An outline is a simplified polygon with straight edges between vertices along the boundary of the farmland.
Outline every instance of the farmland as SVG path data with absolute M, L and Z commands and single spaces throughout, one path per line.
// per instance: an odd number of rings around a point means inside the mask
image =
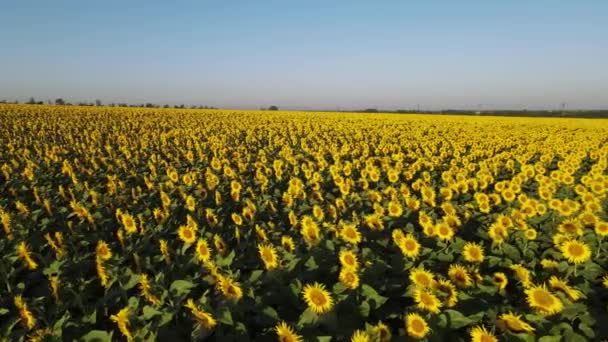
M 0 105 L 0 341 L 86 340 L 331 341 L 443 341 L 584 341 L 608 338 L 608 206 L 608 121 L 579 119 L 207 110 L 15 105 Z

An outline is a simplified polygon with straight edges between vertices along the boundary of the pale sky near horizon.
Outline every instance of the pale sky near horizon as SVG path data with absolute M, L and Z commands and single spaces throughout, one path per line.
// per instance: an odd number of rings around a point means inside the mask
M 556 109 L 563 101 L 569 109 L 608 109 L 608 1 L 253 1 L 94 1 L 59 1 L 4 1 L 0 3 L 0 100 L 25 100 L 31 96 L 44 101 L 61 97 L 73 102 L 100 99 L 104 102 L 191 104 L 238 108 L 255 108 L 277 105 L 282 108 L 335 109 L 376 108 L 391 109 L 419 107 L 423 109 L 465 108 Z

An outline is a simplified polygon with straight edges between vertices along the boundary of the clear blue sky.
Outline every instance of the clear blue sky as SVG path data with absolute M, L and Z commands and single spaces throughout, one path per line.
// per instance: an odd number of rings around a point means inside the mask
M 568 108 L 608 108 L 608 1 L 310 1 L 140 1 L 7 1 L 0 3 L 0 99 L 26 99 L 31 96 L 44 100 L 62 97 L 71 101 L 100 99 L 106 101 L 202 104 L 224 107 L 253 108 L 275 104 L 281 107 L 323 109 L 372 107 L 385 108 L 471 108 L 556 108 L 564 101 Z

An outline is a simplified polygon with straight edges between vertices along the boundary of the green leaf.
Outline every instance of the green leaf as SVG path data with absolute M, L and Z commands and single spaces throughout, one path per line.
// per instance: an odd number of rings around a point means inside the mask
M 230 266 L 232 263 L 234 259 L 235 255 L 235 251 L 233 249 L 228 255 L 228 256 L 219 259 L 216 264 L 221 267 L 224 266 Z
M 369 316 L 370 310 L 370 306 L 368 302 L 366 301 L 365 301 L 361 303 L 359 307 L 359 312 L 362 316 L 366 318 Z
M 147 305 L 143 307 L 143 313 L 142 318 L 145 320 L 149 320 L 157 316 L 162 314 L 163 313 L 159 311 L 152 307 L 148 305 Z
M 579 330 L 584 333 L 587 337 L 592 339 L 593 338 L 595 337 L 595 333 L 593 329 L 588 325 L 584 323 L 580 323 L 579 326 Z
M 505 255 L 510 259 L 515 262 L 517 262 L 521 259 L 521 255 L 518 249 L 515 247 L 509 244 L 503 244 L 502 247 L 504 254 Z
M 575 331 L 570 330 L 565 332 L 564 337 L 565 341 L 572 342 L 587 342 L 588 340 L 587 338 L 581 335 L 574 332 Z
M 262 270 L 255 270 L 251 272 L 249 279 L 250 282 L 254 282 L 259 279 L 263 272 Z
M 373 309 L 376 309 L 383 305 L 388 299 L 387 297 L 384 297 L 378 294 L 378 292 L 372 287 L 366 284 L 363 284 L 361 288 L 362 288 L 362 293 L 368 300 L 368 302 L 371 302 L 370 305 Z
M 313 271 L 319 268 L 313 256 L 310 256 L 308 260 L 306 261 L 305 266 L 308 271 Z
M 80 338 L 81 341 L 86 342 L 112 342 L 112 337 L 113 333 L 111 330 L 110 332 L 99 330 L 93 330 L 88 333 Z
M 229 309 L 225 307 L 223 307 L 218 314 L 218 321 L 226 325 L 232 326 L 234 324 L 231 313 Z
M 0 308 L 0 316 L 4 315 L 10 312 L 11 311 L 5 308 Z
M 316 341 L 321 342 L 331 342 L 332 338 L 331 336 L 317 336 L 316 339 Z
M 262 310 L 262 313 L 267 316 L 273 319 L 278 320 L 279 320 L 278 314 L 274 308 L 270 306 L 268 306 Z
M 300 316 L 297 325 L 298 328 L 302 328 L 306 325 L 311 324 L 315 324 L 318 319 L 318 315 L 313 312 L 310 308 L 307 308 Z
M 557 336 L 551 335 L 553 336 L 544 336 L 539 339 L 538 342 L 561 342 L 561 336 Z
M 178 297 L 181 297 L 188 294 L 195 285 L 192 282 L 184 280 L 175 280 L 170 286 L 170 287 L 169 291 Z
M 590 262 L 581 270 L 579 274 L 589 281 L 595 281 L 603 272 L 603 270 L 601 266 L 595 263 L 591 262 Z
M 441 314 L 440 321 L 440 327 L 443 322 L 445 328 L 458 329 L 469 325 L 475 323 L 475 321 L 465 316 L 458 311 L 452 310 L 446 310 Z

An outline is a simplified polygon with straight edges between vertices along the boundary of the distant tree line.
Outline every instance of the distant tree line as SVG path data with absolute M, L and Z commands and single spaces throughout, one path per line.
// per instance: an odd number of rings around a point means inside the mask
M 106 106 L 113 107 L 119 107 L 142 108 L 171 108 L 184 109 L 188 108 L 193 109 L 219 109 L 216 107 L 204 105 L 194 105 L 186 106 L 185 104 L 177 105 L 168 105 L 170 104 L 161 105 L 150 103 L 137 104 L 121 103 L 111 103 Z M 50 105 L 54 104 L 60 106 L 70 106 L 74 105 L 81 106 L 105 106 L 101 100 L 97 99 L 92 102 L 80 101 L 81 102 L 71 103 L 66 101 L 62 98 L 58 98 L 53 101 L 49 100 L 45 103 Z M 30 97 L 28 101 L 23 103 L 33 105 L 42 105 L 46 102 L 36 100 L 34 97 Z M 0 104 L 19 104 L 19 101 L 14 101 L 0 100 Z

